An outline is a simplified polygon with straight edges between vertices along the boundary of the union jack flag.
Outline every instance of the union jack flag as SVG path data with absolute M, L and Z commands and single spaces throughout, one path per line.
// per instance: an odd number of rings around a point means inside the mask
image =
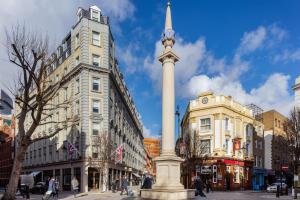
M 123 145 L 118 145 L 118 146 L 115 151 L 116 156 L 115 163 L 122 163 L 123 157 Z

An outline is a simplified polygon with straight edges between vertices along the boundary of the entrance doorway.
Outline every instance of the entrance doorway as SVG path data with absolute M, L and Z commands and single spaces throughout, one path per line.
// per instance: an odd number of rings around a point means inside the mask
M 100 175 L 98 171 L 94 168 L 89 168 L 88 171 L 88 189 L 91 191 L 99 190 L 100 188 L 101 183 L 100 182 Z

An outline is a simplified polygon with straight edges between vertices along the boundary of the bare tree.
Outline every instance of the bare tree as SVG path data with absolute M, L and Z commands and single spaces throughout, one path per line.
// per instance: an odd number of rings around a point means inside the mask
M 15 194 L 17 189 L 20 173 L 22 169 L 22 165 L 26 151 L 29 145 L 35 142 L 53 137 L 60 131 L 69 126 L 71 122 L 66 119 L 61 121 L 52 119 L 52 113 L 56 110 L 66 108 L 70 105 L 70 101 L 65 101 L 64 103 L 60 103 L 52 101 L 53 97 L 57 95 L 64 84 L 66 80 L 65 75 L 54 81 L 52 80 L 49 72 L 51 71 L 52 63 L 56 61 L 51 58 L 48 53 L 48 38 L 26 30 L 25 26 L 17 26 L 6 32 L 7 40 L 7 49 L 9 61 L 19 68 L 19 74 L 18 78 L 15 82 L 15 88 L 10 90 L 14 96 L 16 105 L 17 130 L 15 156 L 11 175 L 7 189 L 2 199 L 5 200 L 10 200 L 15 199 Z M 47 124 L 52 124 L 54 128 L 51 132 L 45 133 L 39 132 L 41 126 L 45 126 Z
M 297 175 L 298 173 L 299 164 L 300 154 L 300 110 L 296 108 L 294 108 L 291 112 L 289 117 L 288 119 L 285 123 L 285 127 L 287 135 L 287 141 L 289 149 L 289 152 L 292 158 L 292 163 L 294 171 L 294 174 Z M 294 194 L 297 195 L 296 191 Z M 294 183 L 294 188 L 295 186 L 295 181 Z
M 187 172 L 188 178 L 191 174 L 189 173 L 194 170 L 195 164 L 199 164 L 202 165 L 204 160 L 206 160 L 210 152 L 210 144 L 202 140 L 198 133 L 194 130 L 193 132 L 185 134 L 183 137 L 184 151 L 185 164 Z M 189 183 L 189 180 L 186 182 Z
M 99 184 L 98 189 L 100 189 L 100 183 L 102 183 L 105 187 L 107 186 L 108 182 L 107 175 L 108 177 L 108 165 L 112 160 L 112 156 L 111 152 L 113 148 L 113 146 L 109 136 L 107 132 L 103 132 L 98 136 L 93 136 L 92 153 L 92 157 L 89 158 L 89 165 L 92 167 L 96 169 L 99 175 Z M 96 183 L 95 182 L 95 176 L 94 178 L 94 184 L 98 184 Z M 106 188 L 101 189 L 106 190 Z

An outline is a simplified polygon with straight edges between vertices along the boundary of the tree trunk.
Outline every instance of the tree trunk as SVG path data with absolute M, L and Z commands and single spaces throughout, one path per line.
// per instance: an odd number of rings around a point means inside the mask
M 23 146 L 18 146 L 20 147 L 16 148 L 15 158 L 14 160 L 13 167 L 10 178 L 9 183 L 5 192 L 1 200 L 12 200 L 16 199 L 15 196 L 17 189 L 20 175 L 24 158 L 27 147 Z

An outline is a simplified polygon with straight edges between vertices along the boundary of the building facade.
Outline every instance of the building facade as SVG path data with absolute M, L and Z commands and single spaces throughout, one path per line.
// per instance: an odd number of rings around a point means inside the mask
M 51 175 L 59 178 L 63 190 L 70 190 L 71 178 L 75 175 L 80 183 L 80 188 L 82 192 L 95 189 L 110 190 L 111 183 L 116 179 L 120 180 L 122 176 L 126 176 L 130 181 L 143 172 L 146 164 L 146 155 L 143 142 L 142 124 L 133 100 L 127 88 L 115 56 L 115 45 L 110 26 L 108 17 L 102 15 L 101 11 L 97 6 L 93 6 L 88 9 L 79 8 L 77 14 L 77 21 L 55 52 L 51 57 L 53 63 L 47 72 L 49 80 L 56 81 L 63 76 L 68 80 L 51 102 L 54 106 L 65 101 L 72 102 L 67 106 L 56 109 L 45 121 L 73 119 L 75 125 L 64 129 L 52 138 L 34 143 L 29 147 L 24 160 L 24 173 L 40 172 L 35 179 L 44 180 Z M 95 149 L 99 145 L 97 138 L 102 134 L 107 135 L 112 148 L 108 149 L 113 155 L 116 148 L 121 146 L 123 151 L 122 159 L 116 163 L 114 155 L 105 163 L 105 168 L 100 173 L 91 161 L 98 160 L 99 156 Z M 47 124 L 42 126 L 34 133 L 33 137 L 50 133 L 55 129 L 55 125 Z M 76 148 L 76 154 L 69 154 L 68 148 L 69 144 Z
M 263 113 L 263 121 L 265 129 L 264 139 L 265 147 L 265 167 L 268 173 L 266 178 L 267 184 L 269 184 L 279 180 L 282 173 L 284 174 L 284 179 L 289 178 L 286 177 L 291 169 L 289 169 L 291 159 L 288 155 L 288 146 L 286 140 L 286 133 L 284 129 L 284 123 L 287 119 L 285 116 L 275 110 L 271 110 Z
M 153 160 L 155 158 L 159 156 L 160 154 L 161 141 L 158 139 L 148 138 L 144 138 L 144 143 L 145 147 L 148 152 L 151 159 L 149 160 Z M 154 162 L 152 161 L 151 164 L 151 170 L 149 171 L 152 175 L 156 176 L 156 167 Z
M 198 98 L 189 102 L 186 112 L 181 122 L 183 141 L 190 141 L 185 143 L 185 152 L 191 152 L 189 162 L 185 161 L 183 169 L 188 170 L 182 172 L 184 185 L 188 188 L 192 186 L 192 178 L 196 175 L 201 177 L 205 181 L 209 178 L 213 184 L 213 189 L 220 190 L 252 189 L 252 184 L 253 164 L 254 158 L 253 137 L 254 129 L 258 135 L 263 135 L 263 124 L 255 119 L 251 110 L 235 101 L 230 97 L 222 96 L 224 95 L 216 96 L 210 92 L 199 94 Z M 190 164 L 193 169 L 188 169 Z
M 0 156 L 0 187 L 4 187 L 8 184 L 13 164 L 14 154 L 14 150 L 15 144 L 14 146 L 15 130 L 15 122 L 14 118 L 12 114 L 13 106 L 13 102 L 11 98 L 2 90 L 0 88 Z

